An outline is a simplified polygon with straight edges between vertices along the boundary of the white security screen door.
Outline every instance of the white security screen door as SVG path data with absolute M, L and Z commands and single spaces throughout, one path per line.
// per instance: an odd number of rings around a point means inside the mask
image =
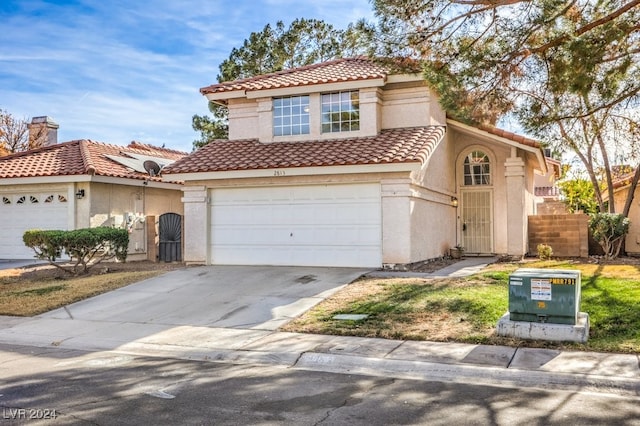
M 463 190 L 461 207 L 462 211 L 461 217 L 462 239 L 462 244 L 466 253 L 483 254 L 493 253 L 493 243 L 492 190 L 479 190 L 475 189 L 473 190 Z

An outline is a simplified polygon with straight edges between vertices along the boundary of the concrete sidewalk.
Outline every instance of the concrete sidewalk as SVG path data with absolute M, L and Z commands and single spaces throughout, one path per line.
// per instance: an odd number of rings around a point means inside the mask
M 638 354 L 617 354 L 450 343 L 396 340 L 277 332 L 277 331 L 186 326 L 177 326 L 167 329 L 156 325 L 128 323 L 107 323 L 97 324 L 91 321 L 50 319 L 21 319 L 1 317 L 0 343 L 14 345 L 90 351 L 111 351 L 136 355 L 243 364 L 264 364 L 328 372 L 468 383 L 497 383 L 509 386 L 520 386 L 544 388 L 552 387 L 577 390 L 587 390 L 640 395 L 640 371 Z
M 450 343 L 393 340 L 280 332 L 262 328 L 233 328 L 197 325 L 167 324 L 63 318 L 46 315 L 32 318 L 0 317 L 0 344 L 20 345 L 91 351 L 110 351 L 139 355 L 245 364 L 267 364 L 309 370 L 426 380 L 451 381 L 469 383 L 497 383 L 506 385 L 544 388 L 553 387 L 580 390 L 591 390 L 640 395 L 640 360 L 637 354 L 617 354 Z M 438 274 L 468 274 L 482 267 L 481 258 L 471 258 L 458 263 L 448 271 L 440 270 Z

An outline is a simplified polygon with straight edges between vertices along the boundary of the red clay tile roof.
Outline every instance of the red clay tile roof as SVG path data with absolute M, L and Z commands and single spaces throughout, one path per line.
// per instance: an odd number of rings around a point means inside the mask
M 261 143 L 257 140 L 214 141 L 188 156 L 166 167 L 163 172 L 165 176 L 174 173 L 190 173 L 300 167 L 383 164 L 419 162 L 424 165 L 445 134 L 445 126 L 420 127 L 384 130 L 376 137 L 368 137 L 302 142 L 285 142 Z
M 369 59 L 362 57 L 356 58 L 345 58 L 286 70 L 274 73 L 212 85 L 199 89 L 202 94 L 236 91 L 236 90 L 249 91 L 302 86 L 317 84 L 385 78 L 388 74 L 385 68 Z
M 511 140 L 518 143 L 530 146 L 536 148 L 542 148 L 542 145 L 537 141 L 518 134 L 488 125 L 479 125 L 475 127 L 479 128 L 478 129 L 503 138 Z
M 153 146 L 132 141 L 127 147 L 101 143 L 89 140 L 76 140 L 41 148 L 0 157 L 0 178 L 44 177 L 53 176 L 84 175 L 95 175 L 136 179 L 149 179 L 161 181 L 160 177 L 151 177 L 147 174 L 134 171 L 119 163 L 110 159 L 105 155 L 124 156 L 128 153 L 177 160 L 187 155 L 187 153 Z

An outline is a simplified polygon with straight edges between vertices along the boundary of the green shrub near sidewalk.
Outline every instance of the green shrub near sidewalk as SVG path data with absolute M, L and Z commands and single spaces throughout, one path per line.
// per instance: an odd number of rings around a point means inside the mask
M 80 273 L 85 273 L 93 266 L 105 260 L 116 259 L 123 262 L 126 260 L 129 240 L 128 232 L 124 229 L 107 227 L 95 227 L 67 231 L 57 230 L 28 230 L 23 235 L 23 241 L 26 246 L 33 249 L 37 259 L 47 260 L 51 264 L 64 271 L 73 275 Z M 71 258 L 71 266 L 67 267 L 58 263 L 64 253 Z

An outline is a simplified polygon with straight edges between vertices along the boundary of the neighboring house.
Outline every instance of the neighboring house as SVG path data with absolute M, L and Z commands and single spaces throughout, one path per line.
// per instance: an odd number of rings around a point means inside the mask
M 546 175 L 536 170 L 534 181 L 534 194 L 536 197 L 536 215 L 542 215 L 563 214 L 567 213 L 567 206 L 563 200 L 561 190 L 556 184 L 562 173 L 560 161 L 550 157 L 547 150 L 545 150 L 546 160 L 548 168 Z
M 561 161 L 551 158 L 545 151 L 546 161 L 548 168 L 547 173 L 543 174 L 537 170 L 534 179 L 534 192 L 536 196 L 543 200 L 555 201 L 560 199 L 561 195 L 560 189 L 556 184 L 561 175 Z
M 629 231 L 625 239 L 625 245 L 623 248 L 627 255 L 634 256 L 640 256 L 640 205 L 637 200 L 640 200 L 640 187 L 636 187 L 634 194 L 634 198 L 629 210 L 628 217 L 630 222 Z M 614 182 L 615 211 L 619 213 L 623 211 L 625 203 L 636 170 L 632 170 L 630 173 L 618 177 Z M 602 195 L 607 195 L 606 190 Z
M 476 128 L 448 119 L 420 74 L 393 74 L 380 65 L 361 57 L 332 61 L 256 77 L 209 86 L 200 90 L 210 100 L 229 107 L 229 140 L 217 140 L 167 167 L 163 178 L 184 181 L 185 237 L 184 259 L 187 263 L 297 265 L 379 267 L 410 263 L 445 256 L 451 247 L 461 243 L 469 255 L 507 254 L 520 257 L 527 252 L 527 216 L 535 213 L 534 172 L 549 173 L 542 148 L 536 141 L 492 127 Z
M 107 226 L 127 228 L 130 232 L 129 260 L 139 260 L 151 257 L 155 260 L 156 247 L 148 247 L 148 236 L 145 221 L 146 216 L 158 217 L 166 212 L 182 216 L 181 184 L 164 181 L 156 173 L 162 166 L 184 157 L 185 153 L 134 142 L 125 147 L 106 144 L 88 140 L 76 140 L 14 154 L 0 158 L 0 259 L 27 259 L 35 257 L 33 251 L 25 246 L 22 239 L 24 231 L 31 229 L 52 229 L 69 230 L 88 227 Z M 149 246 L 155 244 L 152 237 Z

